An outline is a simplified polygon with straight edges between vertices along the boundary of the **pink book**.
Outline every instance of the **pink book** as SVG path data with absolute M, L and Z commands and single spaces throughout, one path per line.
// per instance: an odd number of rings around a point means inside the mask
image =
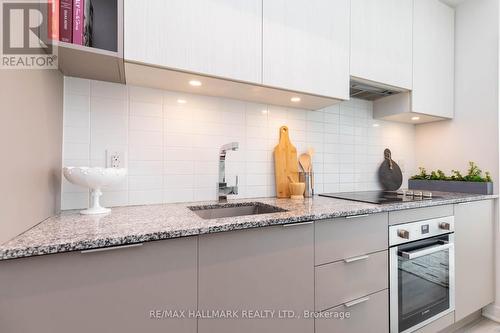
M 49 18 L 49 22 L 48 26 L 49 30 L 49 39 L 54 40 L 59 40 L 59 13 L 60 7 L 59 0 L 49 0 L 48 3 L 49 9 L 48 14 Z
M 60 8 L 59 13 L 60 17 L 59 22 L 60 26 L 59 27 L 60 40 L 68 43 L 72 43 L 73 19 L 73 0 L 60 0 Z
M 84 37 L 83 39 L 84 33 L 84 7 L 85 9 L 84 2 L 86 0 L 73 0 L 73 35 L 72 40 L 73 44 L 83 45 Z

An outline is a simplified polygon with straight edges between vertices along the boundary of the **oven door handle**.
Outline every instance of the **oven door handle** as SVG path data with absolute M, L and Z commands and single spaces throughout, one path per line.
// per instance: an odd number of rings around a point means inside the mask
M 412 251 L 408 252 L 402 251 L 400 253 L 403 258 L 411 260 L 417 258 L 437 252 L 452 248 L 455 245 L 452 243 L 447 243 L 441 245 L 429 247 L 416 251 Z

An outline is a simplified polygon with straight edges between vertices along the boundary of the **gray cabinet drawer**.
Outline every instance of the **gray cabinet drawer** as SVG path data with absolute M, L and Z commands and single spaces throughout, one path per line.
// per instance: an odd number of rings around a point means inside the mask
M 370 332 L 385 333 L 389 332 L 388 294 L 388 290 L 384 290 L 379 292 L 372 294 L 358 300 L 361 303 L 351 302 L 350 306 L 342 305 L 323 312 L 322 314 L 329 314 L 333 317 L 326 319 L 327 318 L 316 319 L 315 324 L 315 333 L 361 333 Z M 347 317 L 343 319 L 339 319 L 334 316 L 343 314 Z
M 279 310 L 291 310 L 301 315 L 304 311 L 312 311 L 314 307 L 313 224 L 289 226 L 285 228 L 281 226 L 243 230 L 203 235 L 199 236 L 198 311 L 227 310 L 276 310 L 276 315 L 272 318 L 244 318 L 240 314 L 239 318 L 199 318 L 198 323 L 198 333 L 269 333 L 273 332 L 300 333 L 312 333 L 314 329 L 314 321 L 308 318 L 292 319 L 279 318 L 277 314 Z
M 437 206 L 420 208 L 389 212 L 389 225 L 399 224 L 404 223 L 422 220 L 442 217 L 449 216 L 453 216 L 454 212 L 453 205 L 445 205 L 443 206 Z
M 388 250 L 367 255 L 340 261 L 330 264 L 320 266 L 315 268 L 315 307 L 316 311 L 321 311 L 353 300 L 378 291 L 388 288 Z
M 197 237 L 187 237 L 146 243 L 142 246 L 86 253 L 73 252 L 4 261 L 0 262 L 0 285 L 10 287 L 0 289 L 0 332 L 5 333 L 36 332 L 41 333 L 69 332 L 73 333 L 106 332 L 135 333 L 139 332 L 158 333 L 168 332 L 185 333 L 197 333 L 197 319 L 187 317 L 188 311 L 197 309 Z M 150 311 L 163 310 L 186 310 L 186 317 L 174 319 L 160 315 L 155 320 Z
M 365 216 L 345 217 L 316 221 L 315 226 L 315 264 L 319 265 L 378 251 L 385 250 L 388 248 L 388 213 L 380 213 Z

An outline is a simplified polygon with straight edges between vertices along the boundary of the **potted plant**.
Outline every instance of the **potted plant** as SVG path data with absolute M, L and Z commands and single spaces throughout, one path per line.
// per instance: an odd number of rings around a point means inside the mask
M 450 192 L 458 192 L 484 194 L 493 194 L 493 183 L 489 172 L 485 172 L 484 178 L 482 172 L 474 162 L 469 162 L 469 168 L 467 173 L 464 177 L 458 170 L 452 170 L 452 175 L 448 176 L 441 170 L 432 171 L 429 175 L 426 170 L 427 169 L 421 167 L 419 168 L 420 172 L 408 180 L 408 188 L 415 190 L 424 190 Z

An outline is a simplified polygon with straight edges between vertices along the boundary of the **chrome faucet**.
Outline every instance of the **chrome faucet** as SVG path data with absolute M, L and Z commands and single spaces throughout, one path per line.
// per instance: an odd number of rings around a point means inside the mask
M 219 168 L 218 193 L 218 199 L 219 203 L 223 203 L 227 202 L 227 195 L 238 194 L 238 176 L 236 176 L 236 186 L 227 186 L 225 175 L 225 160 L 227 151 L 237 151 L 239 146 L 237 142 L 232 142 L 222 146 L 219 153 Z

